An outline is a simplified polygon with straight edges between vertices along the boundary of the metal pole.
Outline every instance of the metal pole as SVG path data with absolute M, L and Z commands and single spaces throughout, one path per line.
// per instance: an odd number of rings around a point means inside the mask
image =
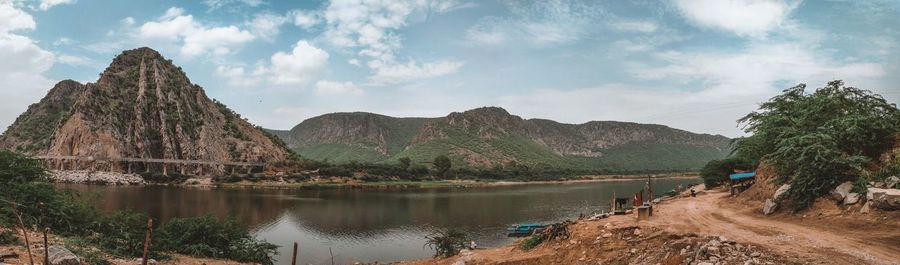
M 152 226 L 153 222 L 151 218 L 148 218 L 147 225 L 147 230 L 145 238 L 143 256 L 142 261 L 142 265 L 147 265 L 148 263 L 148 257 L 149 251 L 152 235 Z
M 291 261 L 291 265 L 296 265 L 296 261 L 298 252 L 298 243 L 296 242 L 294 242 L 293 247 L 293 252 Z

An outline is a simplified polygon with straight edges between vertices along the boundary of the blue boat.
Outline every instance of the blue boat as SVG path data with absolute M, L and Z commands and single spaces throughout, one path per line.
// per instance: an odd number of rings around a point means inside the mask
M 532 235 L 532 234 L 541 232 L 545 227 L 544 225 L 536 224 L 518 224 L 507 227 L 507 237 L 523 237 Z
M 756 176 L 756 172 L 748 172 L 744 173 L 740 173 L 730 174 L 729 176 L 731 180 L 740 180 L 750 178 L 752 178 Z

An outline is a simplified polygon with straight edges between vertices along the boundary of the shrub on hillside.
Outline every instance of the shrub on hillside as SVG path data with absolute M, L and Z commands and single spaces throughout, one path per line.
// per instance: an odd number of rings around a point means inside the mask
M 749 114 L 738 121 L 744 125 L 745 131 L 753 135 L 737 141 L 736 155 L 756 161 L 766 159 L 774 164 L 780 175 L 775 184 L 790 183 L 791 188 L 786 195 L 798 210 L 808 207 L 816 197 L 823 195 L 843 181 L 855 181 L 863 174 L 865 165 L 884 151 L 893 141 L 893 135 L 900 131 L 900 112 L 895 105 L 887 102 L 882 97 L 867 90 L 844 86 L 841 81 L 833 81 L 811 93 L 806 93 L 806 86 L 802 84 L 786 90 L 781 94 L 762 104 L 759 110 Z

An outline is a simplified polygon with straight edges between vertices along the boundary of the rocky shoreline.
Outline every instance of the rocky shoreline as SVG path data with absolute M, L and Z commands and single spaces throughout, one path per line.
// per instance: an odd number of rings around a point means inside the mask
M 109 185 L 141 185 L 145 184 L 145 180 L 140 175 L 124 173 L 100 171 L 77 170 L 71 171 L 61 171 L 55 170 L 50 172 L 50 180 L 55 182 L 62 183 L 92 184 Z

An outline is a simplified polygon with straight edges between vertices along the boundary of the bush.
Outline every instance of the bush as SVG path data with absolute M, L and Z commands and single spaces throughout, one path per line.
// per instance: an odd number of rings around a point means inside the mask
M 521 243 L 520 242 L 519 248 L 523 250 L 529 250 L 537 246 L 543 242 L 544 238 L 543 234 L 538 233 L 533 235 Z
M 90 201 L 77 192 L 69 190 L 58 190 L 53 185 L 46 183 L 19 183 L 15 184 L 0 185 L 0 199 L 17 203 L 17 209 L 22 216 L 26 224 L 32 224 L 38 227 L 50 227 L 56 234 L 69 235 L 84 235 L 87 227 L 97 220 L 99 213 L 92 205 Z M 16 224 L 16 218 L 8 204 L 4 202 L 0 210 L 0 223 Z
M 113 214 L 99 219 L 92 228 L 95 234 L 88 236 L 89 241 L 107 252 L 114 255 L 129 257 L 142 257 L 148 217 L 144 214 L 128 211 L 118 211 Z
M 160 248 L 174 252 L 198 257 L 225 258 L 241 262 L 255 262 L 265 264 L 273 264 L 272 255 L 277 254 L 277 246 L 266 242 L 258 241 L 252 237 L 248 229 L 231 219 L 220 221 L 212 216 L 208 215 L 203 217 L 187 218 L 175 218 L 163 224 L 158 230 L 157 236 Z
M 463 232 L 455 229 L 448 229 L 437 231 L 427 236 L 425 245 L 429 247 L 435 251 L 435 257 L 450 257 L 458 254 L 460 250 L 466 248 L 466 244 L 469 240 L 467 235 Z
M 31 182 L 45 179 L 47 175 L 47 170 L 40 161 L 41 160 L 31 158 L 21 154 L 6 150 L 0 150 L 0 182 Z
M 747 161 L 742 158 L 733 157 L 720 160 L 713 160 L 707 163 L 701 170 L 700 175 L 707 187 L 715 187 L 720 185 L 729 181 L 729 175 L 733 173 L 736 170 L 752 170 L 756 166 L 749 161 Z
M 870 91 L 851 87 L 845 87 L 841 81 L 833 81 L 811 94 L 806 93 L 804 83 L 786 90 L 781 94 L 762 104 L 759 111 L 751 113 L 738 120 L 752 136 L 741 139 L 737 142 L 736 155 L 755 161 L 764 159 L 773 163 L 780 175 L 775 184 L 790 183 L 792 188 L 785 195 L 794 204 L 795 210 L 805 209 L 817 198 L 844 181 L 855 181 L 865 172 L 863 167 L 892 145 L 894 135 L 900 131 L 900 109 Z

